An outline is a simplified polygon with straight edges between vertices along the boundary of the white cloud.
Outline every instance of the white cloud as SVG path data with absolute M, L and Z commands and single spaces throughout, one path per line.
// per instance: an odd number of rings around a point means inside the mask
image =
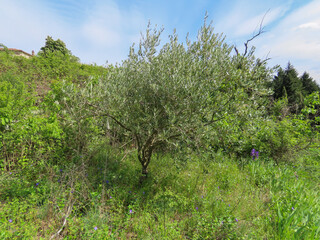
M 107 60 L 111 63 L 119 62 L 127 57 L 129 49 L 133 42 L 139 40 L 140 34 L 140 30 L 145 28 L 147 22 L 139 11 L 134 8 L 124 10 L 119 8 L 115 1 L 104 1 L 98 0 L 79 6 L 73 0 L 57 4 L 55 3 L 36 0 L 30 1 L 13 0 L 9 1 L 4 0 L 0 0 L 0 22 L 4 23 L 1 30 L 2 37 L 0 42 L 12 48 L 18 48 L 28 52 L 34 50 L 38 52 L 45 42 L 46 36 L 50 35 L 55 39 L 59 38 L 64 41 L 69 49 L 85 63 L 93 63 L 104 64 Z M 81 21 L 73 22 L 69 20 L 77 13 L 77 21 L 81 17 Z M 61 11 L 64 7 L 68 10 Z M 69 10 L 68 14 L 64 13 Z
M 1 8 L 0 9 L 0 22 L 4 23 L 1 28 L 2 39 L 3 43 L 9 47 L 18 48 L 22 48 L 27 51 L 31 51 L 33 49 L 37 51 L 40 48 L 39 45 L 44 43 L 45 36 L 50 34 L 50 32 L 57 32 L 59 24 L 59 18 L 52 22 L 52 16 L 50 12 L 44 13 L 38 6 L 41 4 L 35 6 L 31 6 L 27 2 L 15 1 L 0 1 Z
M 283 16 L 288 9 L 284 6 L 282 7 L 278 7 L 270 11 L 265 12 L 252 17 L 246 20 L 242 20 L 239 24 L 240 25 L 236 25 L 234 32 L 235 36 L 242 36 L 250 34 L 259 31 L 260 25 L 262 23 L 262 27 L 267 25 L 273 22 L 277 19 Z
M 319 32 L 320 24 L 320 1 L 314 0 L 308 4 L 294 11 L 287 16 L 272 30 L 259 38 L 255 43 L 258 50 L 258 56 L 266 55 L 270 50 L 270 54 L 269 56 L 273 58 L 271 62 L 281 64 L 283 67 L 289 61 L 296 67 L 301 74 L 305 71 L 309 72 L 314 79 L 320 83 L 320 30 Z
M 126 43 L 131 40 L 133 35 L 136 35 L 139 31 L 141 27 L 144 27 L 145 20 L 139 12 L 134 10 L 130 11 L 121 11 L 115 3 L 114 3 L 109 0 L 107 4 L 103 3 L 99 4 L 93 9 L 90 12 L 88 18 L 85 22 L 82 28 L 82 33 L 85 38 L 89 40 L 93 44 L 100 46 L 110 47 L 114 47 L 118 46 L 122 43 Z
M 84 26 L 83 31 L 84 36 L 93 44 L 98 46 L 99 47 L 103 46 L 108 47 L 114 47 L 118 45 L 121 40 L 121 38 L 120 33 L 112 29 L 109 29 L 101 25 L 93 23 L 89 23 Z
M 254 32 L 258 31 L 262 20 L 263 20 L 263 26 L 267 26 L 285 15 L 288 10 L 290 6 L 290 0 L 289 0 L 284 4 L 280 5 L 276 2 L 270 1 L 260 2 L 257 5 L 257 1 L 249 0 L 245 0 L 241 1 L 231 1 L 228 8 L 223 9 L 226 13 L 217 21 L 216 28 L 219 32 L 224 32 L 227 36 L 229 38 L 237 39 L 248 35 L 252 35 Z
M 305 29 L 303 28 L 316 29 L 314 30 L 320 29 L 320 23 L 316 22 L 307 22 L 309 23 L 305 23 L 298 26 L 297 29 Z
M 89 46 L 90 51 L 87 49 L 83 51 L 83 55 L 79 55 L 81 59 L 94 59 L 101 64 L 108 60 L 111 63 L 119 62 L 127 57 L 129 51 L 129 47 L 141 37 L 139 33 L 141 29 L 145 28 L 146 21 L 141 13 L 135 9 L 122 10 L 115 2 L 111 1 L 104 2 L 100 1 L 89 12 L 81 28 L 81 36 L 84 40 L 86 46 Z

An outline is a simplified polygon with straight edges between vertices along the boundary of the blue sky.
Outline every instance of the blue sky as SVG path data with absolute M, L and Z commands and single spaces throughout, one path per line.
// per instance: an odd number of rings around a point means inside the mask
M 191 40 L 196 38 L 197 33 L 203 23 L 205 12 L 208 11 L 208 20 L 212 21 L 216 32 L 225 34 L 227 43 L 235 45 L 243 51 L 243 43 L 253 35 L 265 14 L 264 27 L 266 32 L 251 42 L 256 48 L 256 56 L 262 58 L 270 57 L 269 66 L 278 64 L 285 68 L 289 60 L 296 67 L 301 75 L 306 70 L 320 84 L 320 0 L 199 0 L 195 1 L 169 0 L 156 1 L 150 0 L 89 0 L 0 0 L 0 19 L 1 25 L 0 42 L 9 47 L 16 48 L 29 52 L 33 50 L 37 53 L 44 44 L 46 36 L 50 35 L 55 39 L 59 38 L 64 41 L 73 54 L 79 57 L 83 63 L 96 63 L 100 65 L 119 62 L 126 58 L 131 44 L 139 42 L 141 32 L 145 30 L 149 20 L 154 25 L 163 26 L 165 30 L 162 36 L 162 42 L 166 42 L 169 35 L 175 27 L 181 40 L 183 42 L 188 32 Z

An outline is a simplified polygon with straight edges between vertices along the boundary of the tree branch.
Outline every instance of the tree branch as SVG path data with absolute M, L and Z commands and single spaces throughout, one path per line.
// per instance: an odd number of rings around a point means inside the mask
M 259 30 L 256 34 L 255 34 L 249 39 L 244 43 L 245 49 L 243 56 L 246 56 L 248 52 L 248 44 L 253 40 L 260 35 L 265 32 L 263 26 L 262 27 L 263 23 L 263 22 L 267 14 L 270 10 L 270 8 L 264 15 L 260 23 Z M 238 49 L 235 46 L 234 49 L 237 55 L 239 55 Z

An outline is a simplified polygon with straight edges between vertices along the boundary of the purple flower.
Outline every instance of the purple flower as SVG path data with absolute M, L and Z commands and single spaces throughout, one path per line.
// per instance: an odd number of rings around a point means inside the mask
M 94 228 L 94 230 L 97 230 L 98 229 L 96 225 Z
M 198 207 L 196 207 L 196 210 L 198 210 Z
M 10 176 L 12 173 L 13 172 L 9 172 Z
M 36 186 L 40 185 L 38 184 L 40 183 L 36 183 Z
M 218 188 L 219 189 L 220 189 L 219 185 Z
M 9 222 L 12 223 L 14 221 L 11 219 L 9 219 Z
M 61 172 L 64 170 L 60 169 L 60 173 Z
M 238 222 L 238 220 L 239 219 L 235 218 L 235 221 Z
M 293 210 L 295 210 L 293 206 L 292 209 Z
M 259 152 L 254 149 L 252 149 L 251 152 L 252 159 L 254 160 L 254 159 L 259 157 Z
M 221 224 L 224 224 L 224 221 L 222 221 Z
M 255 149 L 252 149 L 251 152 L 251 156 L 253 156 L 254 158 L 255 154 Z
M 110 196 L 110 199 L 112 199 L 112 196 Z
M 110 181 L 106 180 L 106 183 L 109 184 L 109 182 Z
M 130 212 L 131 215 L 133 212 L 131 208 L 129 212 Z

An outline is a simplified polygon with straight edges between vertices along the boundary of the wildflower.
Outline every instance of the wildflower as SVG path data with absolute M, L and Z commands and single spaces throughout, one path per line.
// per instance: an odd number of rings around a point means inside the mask
M 110 199 L 112 199 L 112 196 L 110 196 Z
M 14 221 L 11 219 L 9 219 L 9 222 L 12 223 Z
M 230 207 L 230 203 L 228 206 Z
M 295 210 L 293 206 L 292 209 L 293 210 Z
M 36 183 L 36 186 L 40 185 L 38 184 L 40 183 Z
M 145 194 L 145 192 L 142 193 Z
M 219 185 L 218 188 L 219 189 L 220 189 Z
M 110 181 L 106 180 L 106 183 L 109 184 L 109 182 Z
M 133 212 L 131 208 L 129 212 L 130 212 L 131 215 Z
M 235 221 L 238 222 L 238 220 L 239 219 L 235 218 Z
M 97 230 L 98 229 L 96 225 L 94 228 L 94 230 Z
M 224 224 L 224 221 L 221 221 L 221 224 Z
M 64 170 L 60 169 L 60 173 L 61 172 Z
M 252 149 L 251 151 L 251 155 L 253 158 L 254 160 L 255 153 L 255 149 Z
M 198 210 L 198 207 L 196 207 L 196 210 Z
M 254 159 L 259 157 L 259 152 L 254 149 L 252 149 L 251 152 L 252 159 L 254 160 Z
M 12 173 L 13 172 L 9 172 L 10 176 Z

